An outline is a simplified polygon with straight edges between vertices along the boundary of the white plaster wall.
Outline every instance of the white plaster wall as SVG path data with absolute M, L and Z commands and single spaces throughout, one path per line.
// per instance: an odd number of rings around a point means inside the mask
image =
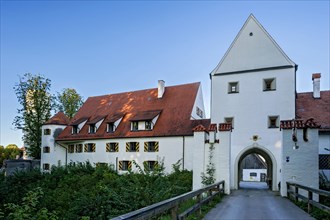
M 41 170 L 42 168 L 44 163 L 46 163 L 50 164 L 50 168 L 53 165 L 58 166 L 58 164 L 65 165 L 66 153 L 66 149 L 61 146 L 57 144 L 55 144 L 54 133 L 56 129 L 63 129 L 67 126 L 61 125 L 43 125 L 42 128 L 42 134 L 41 155 Z M 50 153 L 43 153 L 43 147 L 47 146 L 51 147 L 50 148 Z M 50 129 L 51 131 L 50 135 L 44 135 L 44 129 Z
M 202 119 L 203 118 L 205 118 L 205 112 L 204 103 L 203 99 L 202 86 L 200 85 L 197 93 L 194 105 L 192 110 L 191 117 L 194 119 L 201 119 L 201 118 L 201 117 L 196 114 L 196 107 L 197 107 L 203 111 L 203 115 Z
M 287 129 L 282 132 L 283 149 L 282 147 L 282 165 L 281 188 L 281 195 L 286 196 L 287 192 L 286 185 L 286 181 L 296 182 L 303 185 L 314 188 L 319 189 L 319 184 L 318 151 L 319 142 L 318 135 L 318 129 L 308 129 L 308 142 L 303 141 L 303 133 L 302 129 L 298 129 L 297 134 L 298 143 L 296 144 L 300 147 L 297 149 L 293 149 L 294 143 L 292 140 L 292 131 Z M 287 163 L 287 157 L 289 157 L 289 161 Z
M 223 131 L 219 132 L 217 136 L 219 140 L 219 144 L 215 145 L 215 158 L 216 176 L 216 180 L 219 181 L 224 180 L 225 182 L 225 192 L 226 194 L 230 194 L 230 180 L 232 175 L 231 172 L 232 171 L 231 164 L 231 132 L 229 131 Z
M 207 147 L 205 143 L 205 132 L 194 132 L 194 136 L 193 155 L 193 190 L 199 189 L 203 187 L 202 183 L 200 182 L 202 181 L 201 177 L 201 173 L 205 171 L 206 163 L 207 152 L 206 151 Z
M 149 138 L 134 138 L 112 139 L 108 139 L 88 140 L 79 142 L 75 142 L 75 144 L 95 143 L 96 147 L 95 152 L 68 153 L 68 162 L 84 162 L 88 161 L 92 163 L 104 163 L 113 164 L 117 167 L 116 161 L 124 160 L 128 160 L 130 161 L 135 160 L 143 168 L 143 162 L 149 160 L 157 160 L 161 162 L 164 159 L 165 172 L 172 173 L 172 164 L 174 164 L 179 160 L 183 158 L 184 147 L 187 155 L 189 155 L 188 151 L 192 151 L 192 137 L 185 138 L 185 146 L 183 146 L 183 137 L 151 137 Z M 159 141 L 159 152 L 144 152 L 144 142 L 149 141 Z M 126 142 L 139 142 L 139 152 L 126 152 Z M 106 152 L 106 143 L 111 142 L 119 142 L 119 152 Z M 192 159 L 191 157 L 185 157 L 185 169 L 191 169 Z M 135 167 L 136 166 L 132 165 L 132 170 L 136 171 Z M 119 172 L 125 172 L 124 170 Z
M 272 153 L 276 159 L 276 161 L 280 161 L 281 155 L 281 133 L 279 128 L 268 128 L 268 116 L 279 116 L 279 120 L 291 119 L 295 117 L 295 71 L 292 67 L 291 69 L 264 71 L 247 73 L 212 76 L 211 118 L 212 123 L 223 123 L 225 117 L 234 117 L 234 128 L 231 135 L 231 167 L 235 167 L 234 164 L 238 154 L 248 146 L 250 146 L 255 142 L 251 139 L 253 135 L 258 135 L 259 138 L 257 142 L 259 146 L 262 146 Z M 276 90 L 263 92 L 263 79 L 276 78 Z M 228 82 L 239 82 L 239 93 L 228 94 Z M 281 167 L 277 166 L 276 174 L 279 175 Z M 234 170 L 232 170 L 232 180 L 234 182 Z M 232 182 L 231 187 L 238 188 Z
M 267 176 L 267 169 L 243 169 L 243 181 L 255 181 L 260 182 L 261 178 L 261 173 L 265 173 Z M 251 175 L 249 174 L 253 172 L 257 174 L 257 176 L 249 176 Z
M 330 132 L 319 132 L 319 154 L 330 154 Z

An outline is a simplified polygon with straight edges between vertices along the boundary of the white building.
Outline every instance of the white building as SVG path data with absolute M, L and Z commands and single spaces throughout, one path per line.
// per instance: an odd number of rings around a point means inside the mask
M 181 160 L 183 168 L 192 170 L 192 163 L 193 127 L 201 123 L 209 123 L 209 120 L 197 120 L 205 118 L 205 114 L 201 84 L 197 83 L 165 87 L 164 81 L 159 81 L 158 88 L 93 97 L 89 97 L 71 121 L 62 113 L 56 115 L 43 125 L 42 151 L 41 162 L 43 170 L 49 170 L 52 165 L 61 165 L 71 163 L 88 161 L 93 164 L 106 163 L 111 165 L 119 172 L 136 169 L 133 160 L 142 167 L 146 166 L 152 169 L 159 162 L 163 160 L 167 172 L 171 171 L 172 165 Z

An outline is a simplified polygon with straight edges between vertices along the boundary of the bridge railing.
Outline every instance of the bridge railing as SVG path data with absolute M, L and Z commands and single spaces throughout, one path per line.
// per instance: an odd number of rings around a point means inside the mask
M 312 212 L 311 211 L 312 206 L 314 206 L 328 213 L 330 213 L 330 207 L 320 203 L 313 200 L 313 193 L 323 196 L 327 198 L 327 199 L 330 198 L 330 192 L 328 191 L 316 189 L 302 185 L 292 182 L 287 182 L 287 196 L 288 198 L 293 197 L 296 202 L 300 199 L 307 203 L 308 207 L 308 213 Z M 308 197 L 302 195 L 302 190 L 301 192 L 302 189 L 304 193 L 308 195 Z
M 203 204 L 208 202 L 214 198 L 215 195 L 224 194 L 224 180 L 219 182 L 194 191 L 189 192 L 167 200 L 151 205 L 129 213 L 114 218 L 111 220 L 118 220 L 135 219 L 139 220 L 146 219 L 150 219 L 154 217 L 165 213 L 169 211 L 171 212 L 171 218 L 176 220 L 179 219 L 185 219 L 189 215 L 196 211 L 200 211 Z M 179 205 L 188 200 L 193 198 L 196 199 L 196 204 L 186 210 L 182 213 L 178 213 Z

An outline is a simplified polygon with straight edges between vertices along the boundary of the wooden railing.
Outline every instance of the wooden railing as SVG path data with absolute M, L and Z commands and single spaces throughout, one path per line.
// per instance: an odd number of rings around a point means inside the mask
M 220 194 L 224 194 L 224 181 L 219 182 L 203 188 L 183 194 L 173 198 L 151 205 L 129 213 L 113 218 L 113 220 L 117 220 L 138 219 L 136 220 L 145 219 L 150 219 L 157 216 L 165 213 L 170 210 L 172 219 L 185 219 L 189 215 L 196 211 L 200 211 L 201 206 L 205 203 L 210 201 L 215 196 Z M 178 210 L 179 205 L 190 199 L 196 199 L 196 204 L 191 207 L 179 215 Z
M 323 196 L 327 198 L 330 198 L 330 192 L 328 191 L 316 189 L 302 185 L 295 183 L 291 182 L 287 182 L 287 196 L 288 198 L 293 197 L 296 202 L 300 199 L 308 204 L 308 213 L 312 212 L 311 211 L 312 206 L 314 206 L 326 212 L 330 213 L 330 207 L 320 203 L 313 200 L 313 193 Z M 300 190 L 304 190 L 306 194 L 307 192 L 308 197 L 302 195 L 300 191 Z

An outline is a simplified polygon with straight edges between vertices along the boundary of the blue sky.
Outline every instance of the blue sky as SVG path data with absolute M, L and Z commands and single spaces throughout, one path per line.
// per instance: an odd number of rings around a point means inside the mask
M 312 91 L 311 73 L 321 73 L 321 90 L 329 90 L 329 1 L 125 1 L 1 1 L 1 75 L 0 144 L 5 146 L 12 143 L 22 146 L 21 131 L 15 130 L 12 123 L 19 107 L 13 87 L 19 80 L 18 76 L 28 72 L 35 74 L 40 73 L 52 81 L 51 92 L 55 93 L 67 88 L 74 88 L 86 99 L 87 97 L 156 87 L 159 79 L 165 80 L 167 86 L 195 82 L 202 82 L 206 110 L 209 112 L 210 88 L 209 74 L 218 63 L 232 42 L 249 15 L 253 14 L 291 59 L 298 65 L 297 78 L 297 92 Z

